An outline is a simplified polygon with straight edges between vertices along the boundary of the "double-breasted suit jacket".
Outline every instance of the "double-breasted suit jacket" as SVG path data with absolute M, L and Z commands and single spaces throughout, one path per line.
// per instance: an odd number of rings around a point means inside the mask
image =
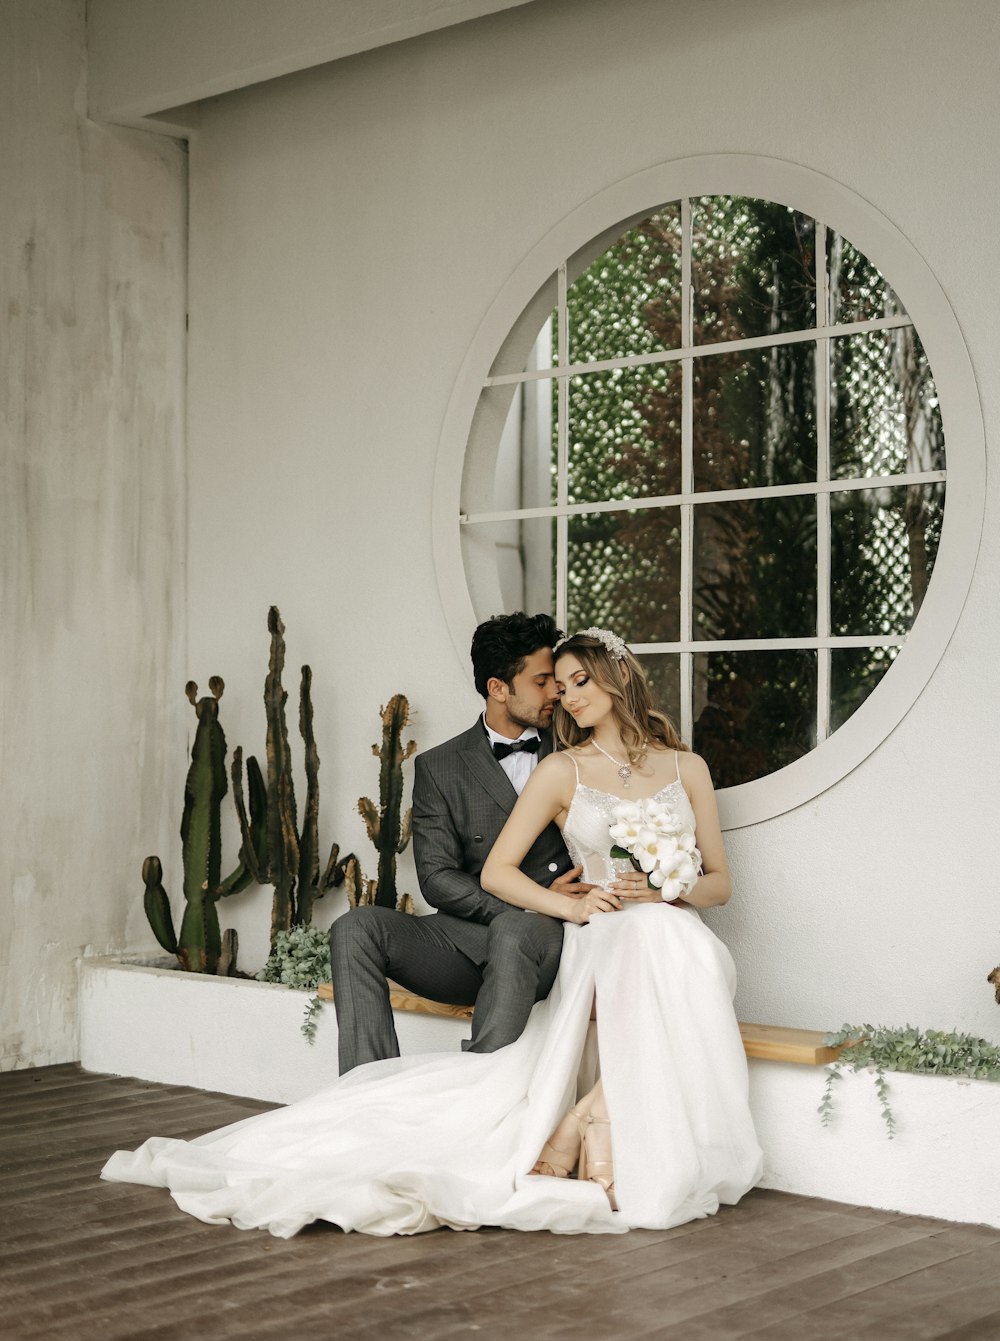
M 467 731 L 416 757 L 413 796 L 413 842 L 417 874 L 423 898 L 438 910 L 438 927 L 473 963 L 482 964 L 487 956 L 487 926 L 499 913 L 512 911 L 511 905 L 482 889 L 479 878 L 486 859 L 518 797 L 512 783 L 494 755 L 481 718 Z M 551 822 L 536 840 L 520 867 L 534 881 L 547 886 L 573 866 L 557 826 Z M 540 758 L 552 751 L 551 735 L 541 732 Z

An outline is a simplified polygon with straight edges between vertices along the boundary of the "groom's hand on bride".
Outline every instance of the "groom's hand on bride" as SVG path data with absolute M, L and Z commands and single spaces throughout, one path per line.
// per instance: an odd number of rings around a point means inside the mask
M 555 879 L 549 887 L 551 891 L 573 898 L 580 898 L 594 889 L 593 885 L 579 880 L 583 867 L 578 865 L 567 871 Z

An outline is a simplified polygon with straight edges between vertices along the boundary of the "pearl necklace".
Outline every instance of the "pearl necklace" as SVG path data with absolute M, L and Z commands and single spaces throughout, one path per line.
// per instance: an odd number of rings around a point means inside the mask
M 616 759 L 607 751 L 591 736 L 591 743 L 616 766 L 617 773 L 622 783 L 623 787 L 628 788 L 632 774 L 632 768 L 627 760 L 623 762 Z

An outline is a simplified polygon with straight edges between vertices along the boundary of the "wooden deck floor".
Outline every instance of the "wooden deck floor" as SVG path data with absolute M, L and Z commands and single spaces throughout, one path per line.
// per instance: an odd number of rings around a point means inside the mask
M 637 1232 L 615 1237 L 448 1231 L 386 1241 L 316 1225 L 289 1241 L 202 1224 L 180 1213 L 162 1190 L 100 1183 L 97 1173 L 108 1153 L 155 1133 L 189 1137 L 268 1107 L 254 1101 L 84 1072 L 69 1065 L 0 1074 L 0 1336 L 13 1341 L 222 1338 L 370 1339 L 480 1337 L 519 1341 L 618 1341 L 628 1338 L 676 1338 L 681 1341 L 735 1337 L 788 1341 L 1000 1338 L 1000 1232 L 759 1190 L 714 1217 L 664 1232 Z

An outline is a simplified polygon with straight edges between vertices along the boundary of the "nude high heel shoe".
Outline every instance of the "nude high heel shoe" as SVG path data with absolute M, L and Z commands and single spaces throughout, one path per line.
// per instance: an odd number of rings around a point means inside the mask
M 578 1178 L 595 1182 L 603 1188 L 613 1211 L 618 1210 L 614 1187 L 614 1172 L 611 1136 L 611 1124 L 609 1119 L 590 1118 L 583 1135 Z
M 567 1178 L 573 1172 L 582 1156 L 584 1134 L 591 1120 L 590 1116 L 577 1105 L 567 1112 L 544 1145 L 535 1163 L 528 1172 L 533 1175 Z

